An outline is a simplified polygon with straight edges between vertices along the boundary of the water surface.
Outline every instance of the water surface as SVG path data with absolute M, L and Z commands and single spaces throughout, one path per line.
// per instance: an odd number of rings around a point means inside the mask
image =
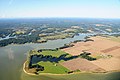
M 38 77 L 31 76 L 26 74 L 22 71 L 22 67 L 25 60 L 26 60 L 27 54 L 28 51 L 33 49 L 48 48 L 57 48 L 63 46 L 64 44 L 72 42 L 76 40 L 83 40 L 85 36 L 86 37 L 87 35 L 91 35 L 89 34 L 80 34 L 79 36 L 75 36 L 74 38 L 61 39 L 55 40 L 50 40 L 46 43 L 40 43 L 42 44 L 35 43 L 37 44 L 31 43 L 23 44 L 19 45 L 15 45 L 13 44 L 3 47 L 0 48 L 0 80 L 40 80 L 44 79 L 42 75 L 42 78 L 37 76 Z M 56 80 L 56 78 L 47 76 L 45 76 L 45 79 L 47 80 L 53 78 L 51 79 Z M 89 74 L 85 75 L 88 76 L 88 75 Z M 120 80 L 120 78 L 118 79 Z M 87 80 L 89 80 L 88 78 Z M 107 78 L 106 80 L 108 80 Z M 111 80 L 113 80 L 112 78 Z M 118 80 L 117 78 L 116 80 Z

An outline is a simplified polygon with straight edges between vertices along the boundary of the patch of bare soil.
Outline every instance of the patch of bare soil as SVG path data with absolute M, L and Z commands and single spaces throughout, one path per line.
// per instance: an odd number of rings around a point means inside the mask
M 76 70 L 84 71 L 97 72 L 104 72 L 105 70 L 99 67 L 85 59 L 79 58 L 71 60 L 64 62 L 63 62 L 60 64 L 67 68 L 73 71 Z
M 72 55 L 78 55 L 85 51 L 88 52 L 92 53 L 91 54 L 91 56 L 95 57 L 101 55 L 110 55 L 113 57 L 109 58 L 104 58 L 103 60 L 103 58 L 93 61 L 88 61 L 81 59 L 77 59 L 69 61 L 62 63 L 62 65 L 70 69 L 71 70 L 79 69 L 83 71 L 99 71 L 100 68 L 100 71 L 105 70 L 107 71 L 120 70 L 120 43 L 115 41 L 109 40 L 108 39 L 104 37 L 96 36 L 97 37 L 93 37 L 89 38 L 95 41 L 80 42 L 74 43 L 72 44 L 75 46 L 67 48 L 63 49 L 62 50 Z

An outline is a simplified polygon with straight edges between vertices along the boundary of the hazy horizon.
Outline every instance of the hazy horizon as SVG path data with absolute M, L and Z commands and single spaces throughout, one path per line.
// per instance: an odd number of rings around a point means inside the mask
M 3 18 L 120 18 L 120 0 L 1 0 L 0 3 L 0 19 Z

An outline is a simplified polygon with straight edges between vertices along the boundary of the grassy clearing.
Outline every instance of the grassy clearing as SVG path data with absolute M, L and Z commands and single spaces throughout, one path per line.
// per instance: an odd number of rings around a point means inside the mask
M 50 55 L 56 57 L 58 57 L 63 54 L 67 54 L 66 52 L 60 50 L 52 51 L 48 51 L 50 50 L 46 51 L 42 51 L 41 54 L 46 55 Z M 66 57 L 72 56 L 68 54 L 68 55 Z
M 45 58 L 48 59 L 48 60 L 43 61 L 45 60 L 44 59 L 41 61 L 37 61 L 39 62 L 32 64 L 35 65 L 37 64 L 44 67 L 44 70 L 43 71 L 39 71 L 36 73 L 49 73 L 60 74 L 64 74 L 70 71 L 71 70 L 69 70 L 63 66 L 58 63 L 63 62 L 65 61 L 62 59 L 57 62 L 56 62 L 53 60 L 53 62 L 51 61 L 53 59 L 52 58 L 55 59 L 56 58 L 60 58 L 61 55 L 65 57 L 70 57 L 72 56 L 68 54 L 63 51 L 59 50 L 42 50 L 42 52 L 39 52 L 35 50 L 34 51 L 33 49 L 32 54 L 36 55 L 34 54 L 41 55 L 41 53 L 44 57 L 47 56 L 51 55 L 53 57 L 51 58 L 51 57 Z M 65 55 L 66 54 L 68 55 Z M 49 59 L 51 59 L 51 60 L 50 60 Z
M 51 73 L 60 74 L 64 74 L 69 71 L 71 71 L 61 65 L 57 63 L 45 62 L 39 62 L 38 64 L 42 65 L 42 67 L 43 65 L 45 69 L 43 70 L 45 71 L 41 71 L 38 73 Z

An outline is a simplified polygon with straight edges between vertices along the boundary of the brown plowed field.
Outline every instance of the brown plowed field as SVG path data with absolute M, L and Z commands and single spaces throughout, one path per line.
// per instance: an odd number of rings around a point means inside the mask
M 119 42 L 111 41 L 113 40 L 108 40 L 108 39 L 104 37 L 96 36 L 97 37 L 93 37 L 89 38 L 95 40 L 93 41 L 83 42 L 73 43 L 71 43 L 75 45 L 75 46 L 63 49 L 62 50 L 72 55 L 78 55 L 84 51 L 89 52 L 92 54 L 90 55 L 94 57 L 102 55 L 106 56 L 107 55 L 112 55 L 112 57 L 111 58 L 107 57 L 109 58 L 103 58 L 93 61 L 88 61 L 80 59 L 73 60 L 62 63 L 62 65 L 72 70 L 79 69 L 83 71 L 95 71 L 93 70 L 98 69 L 98 67 L 101 69 L 103 69 L 107 71 L 120 70 L 120 44 Z
M 116 46 L 109 48 L 101 51 L 101 52 L 108 53 L 109 52 L 120 48 L 120 46 Z
M 105 70 L 97 66 L 85 59 L 79 58 L 71 60 L 70 60 L 62 63 L 60 64 L 67 68 L 73 71 L 76 70 L 80 69 L 78 70 L 82 71 L 86 71 L 99 72 L 97 71 L 101 72 L 105 71 Z
M 109 40 L 107 40 L 107 39 L 103 37 L 98 36 L 96 37 L 91 37 L 91 39 L 95 40 L 92 42 L 93 41 L 83 42 L 73 43 L 74 45 L 75 46 L 63 49 L 62 50 L 72 55 L 78 55 L 84 51 L 90 52 L 93 54 L 91 55 L 96 55 L 100 54 L 109 53 L 111 52 L 111 56 L 112 55 L 114 55 L 114 53 L 112 53 L 112 51 L 115 51 L 120 50 L 120 43 L 118 42 L 113 41 Z M 118 51 L 117 53 L 119 53 Z
M 100 67 L 101 68 L 102 68 L 107 71 L 120 70 L 120 59 L 116 58 L 112 58 L 108 59 L 101 59 L 94 61 L 92 61 L 92 63 Z

